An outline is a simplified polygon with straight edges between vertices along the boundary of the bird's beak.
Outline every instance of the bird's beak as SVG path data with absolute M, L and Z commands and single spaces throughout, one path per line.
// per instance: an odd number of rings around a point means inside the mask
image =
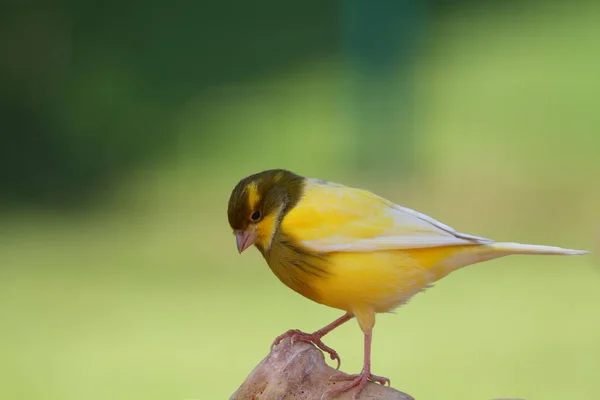
M 241 253 L 246 249 L 256 242 L 257 238 L 256 232 L 253 230 L 248 230 L 244 231 L 236 231 L 235 233 L 238 251 Z

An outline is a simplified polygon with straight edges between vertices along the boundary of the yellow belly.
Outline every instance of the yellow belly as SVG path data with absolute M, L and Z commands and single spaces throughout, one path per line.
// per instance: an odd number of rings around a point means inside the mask
M 393 310 L 414 295 L 457 268 L 448 268 L 444 261 L 459 253 L 471 252 L 479 246 L 454 246 L 423 249 L 388 251 L 365 253 L 330 253 L 326 260 L 328 276 L 312 277 L 307 283 L 314 290 L 314 295 L 308 297 L 322 304 L 350 312 L 358 310 L 372 310 L 379 313 Z
M 453 271 L 463 266 L 495 257 L 484 246 L 468 245 L 416 249 L 369 252 L 337 252 L 329 253 L 320 258 L 316 257 L 299 259 L 296 254 L 279 249 L 271 254 L 267 262 L 275 274 L 283 283 L 300 294 L 316 302 L 352 313 L 363 311 L 367 313 L 378 313 L 390 311 L 407 301 L 412 296 Z
M 364 332 L 369 332 L 375 322 L 375 314 L 390 311 L 404 303 L 414 295 L 458 268 L 478 262 L 498 257 L 503 255 L 483 245 L 466 245 L 404 250 L 369 252 L 345 252 L 329 253 L 323 256 L 307 255 L 296 257 L 300 254 L 279 249 L 267 257 L 268 264 L 277 277 L 290 288 L 313 301 L 348 312 L 356 316 L 360 326 Z

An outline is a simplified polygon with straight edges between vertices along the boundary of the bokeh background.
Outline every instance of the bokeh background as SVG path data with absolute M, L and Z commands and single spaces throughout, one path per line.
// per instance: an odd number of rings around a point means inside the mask
M 312 331 L 339 317 L 339 312 L 310 302 L 279 284 L 254 249 L 239 256 L 225 216 L 230 191 L 240 178 L 266 168 L 283 167 L 301 174 L 368 188 L 401 204 L 422 211 L 462 231 L 496 239 L 599 250 L 600 140 L 600 1 L 405 1 L 201 2 L 80 2 L 3 3 L 0 14 L 0 317 L 0 399 L 112 399 L 179 400 L 228 398 L 267 351 L 273 338 L 291 327 Z M 495 260 L 455 272 L 393 315 L 380 315 L 374 333 L 373 372 L 390 377 L 394 386 L 420 399 L 591 399 L 600 397 L 600 272 L 596 255 L 579 257 L 515 257 Z M 362 334 L 353 321 L 330 334 L 326 342 L 341 353 L 345 372 L 358 372 L 362 361 Z

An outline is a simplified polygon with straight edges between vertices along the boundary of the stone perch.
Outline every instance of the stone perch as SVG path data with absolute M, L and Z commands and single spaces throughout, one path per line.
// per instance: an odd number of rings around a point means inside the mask
M 320 400 L 323 393 L 345 382 L 330 381 L 329 376 L 341 373 L 325 363 L 323 353 L 313 345 L 305 342 L 297 342 L 292 345 L 291 340 L 287 338 L 274 348 L 269 355 L 258 364 L 238 389 L 230 398 L 230 400 L 282 400 L 286 399 L 303 400 Z M 358 398 L 360 400 L 415 400 L 409 395 L 398 391 L 392 388 L 374 383 L 369 383 Z M 350 391 L 337 396 L 334 400 L 351 400 L 355 391 Z

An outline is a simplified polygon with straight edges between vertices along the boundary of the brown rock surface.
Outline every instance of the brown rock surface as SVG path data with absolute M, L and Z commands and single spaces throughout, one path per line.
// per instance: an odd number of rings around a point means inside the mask
M 330 376 L 341 372 L 327 365 L 320 350 L 308 343 L 298 342 L 292 345 L 290 339 L 285 339 L 264 359 L 257 365 L 235 393 L 231 396 L 230 400 L 282 400 L 286 399 L 303 400 L 320 400 L 323 393 L 347 382 L 337 382 L 329 380 Z M 381 400 L 415 400 L 409 395 L 398 391 L 392 388 L 373 383 L 369 383 L 358 398 L 360 400 L 374 399 Z M 354 393 L 352 390 L 337 396 L 332 400 L 351 400 Z

